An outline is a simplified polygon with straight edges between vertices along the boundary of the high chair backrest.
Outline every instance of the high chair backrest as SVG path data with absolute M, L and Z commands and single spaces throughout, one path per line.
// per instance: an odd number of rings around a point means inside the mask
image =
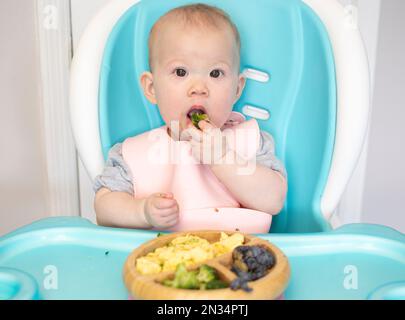
M 223 0 L 200 2 L 216 6 L 226 11 L 238 27 L 242 41 L 241 69 L 248 78 L 244 93 L 233 109 L 258 119 L 261 129 L 273 134 L 276 144 L 276 154 L 285 164 L 288 175 L 288 198 L 282 211 L 273 221 L 272 232 L 313 232 L 327 230 L 331 226 L 329 220 L 339 200 L 358 158 L 365 133 L 368 115 L 368 72 L 367 61 L 361 39 L 351 12 L 346 10 L 335 0 Z M 112 1 L 91 23 L 82 38 L 72 65 L 71 93 L 72 125 L 79 153 L 91 177 L 100 173 L 110 148 L 127 137 L 139 134 L 164 124 L 157 107 L 150 104 L 143 95 L 139 82 L 140 73 L 148 69 L 148 37 L 150 29 L 159 17 L 171 9 L 192 2 L 183 0 Z

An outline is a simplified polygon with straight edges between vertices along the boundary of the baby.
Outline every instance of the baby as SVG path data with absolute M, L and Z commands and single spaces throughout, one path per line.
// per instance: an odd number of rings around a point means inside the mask
M 144 94 L 151 103 L 158 106 L 162 117 L 167 126 L 167 135 L 175 141 L 182 141 L 190 146 L 192 155 L 199 165 L 207 167 L 224 189 L 236 200 L 236 204 L 228 206 L 247 208 L 275 215 L 280 212 L 284 204 L 287 189 L 286 174 L 283 164 L 274 156 L 274 139 L 266 132 L 260 130 L 260 141 L 255 157 L 255 171 L 247 175 L 238 174 L 240 168 L 246 165 L 246 160 L 241 159 L 227 144 L 223 130 L 231 117 L 233 106 L 242 94 L 245 84 L 245 78 L 240 72 L 240 37 L 237 29 L 226 13 L 217 8 L 201 4 L 180 7 L 172 10 L 159 19 L 152 28 L 149 39 L 149 60 L 150 72 L 144 72 L 140 79 Z M 106 226 L 149 229 L 153 228 L 164 229 L 172 227 L 178 223 L 182 208 L 173 190 L 158 190 L 141 196 L 134 191 L 138 183 L 131 169 L 133 168 L 123 156 L 123 144 L 116 144 L 110 151 L 104 172 L 96 178 L 94 185 L 95 195 L 95 208 L 98 224 Z M 189 115 L 194 111 L 206 114 L 209 118 L 194 125 Z M 221 161 L 226 158 L 239 160 L 231 162 Z M 220 152 L 214 152 L 218 146 Z

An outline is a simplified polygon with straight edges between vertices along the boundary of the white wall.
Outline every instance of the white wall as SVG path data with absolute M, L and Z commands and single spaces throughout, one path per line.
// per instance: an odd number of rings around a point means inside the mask
M 404 34 L 405 26 L 405 0 L 383 0 L 381 4 L 381 11 L 375 82 L 374 100 L 370 133 L 370 139 L 363 202 L 363 212 L 362 221 L 371 223 L 384 224 L 405 232 L 405 124 L 405 59 L 405 38 Z
M 0 58 L 0 95 L 1 99 L 0 108 L 0 148 L 1 152 L 0 163 L 0 235 L 4 234 L 30 222 L 47 216 L 46 191 L 45 181 L 46 173 L 45 160 L 43 156 L 43 142 L 41 128 L 40 101 L 39 61 L 37 43 L 36 28 L 35 1 L 19 0 L 0 0 L 0 41 L 1 45 Z

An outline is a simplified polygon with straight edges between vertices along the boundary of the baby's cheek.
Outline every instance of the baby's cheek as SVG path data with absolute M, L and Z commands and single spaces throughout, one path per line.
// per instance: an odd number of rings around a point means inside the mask
M 217 106 L 214 111 L 215 117 L 217 122 L 221 122 L 224 123 L 228 118 L 233 108 L 233 104 L 234 100 L 229 95 L 221 97 L 217 100 L 216 105 Z
M 180 102 L 178 98 L 173 92 L 171 94 L 168 89 L 164 94 L 163 91 L 158 102 L 159 108 L 161 115 L 165 120 L 169 120 L 180 119 L 181 109 L 182 108 L 178 106 L 181 106 Z
M 233 102 L 237 96 L 238 88 L 237 89 L 237 85 L 238 84 L 233 81 L 227 81 L 217 88 L 216 93 L 217 99 L 220 100 L 222 105 L 224 106 L 228 106 L 233 104 Z
M 162 116 L 164 114 L 163 113 L 168 116 L 173 117 L 178 113 L 179 106 L 181 106 L 179 99 L 180 95 L 177 91 L 178 89 L 176 88 L 171 85 L 167 85 L 165 86 L 160 86 L 159 89 L 159 93 L 157 96 L 158 104 L 161 111 Z
M 185 127 L 185 121 L 181 116 L 177 110 L 165 110 L 164 114 L 163 115 L 161 111 L 161 115 L 165 123 L 165 124 L 174 126 L 176 126 L 172 129 L 176 131 L 177 125 L 180 130 Z

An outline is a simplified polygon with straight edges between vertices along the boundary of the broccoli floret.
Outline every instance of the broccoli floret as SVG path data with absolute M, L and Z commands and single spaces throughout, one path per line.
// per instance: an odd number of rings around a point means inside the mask
M 215 279 L 216 279 L 216 270 L 213 268 L 205 264 L 201 266 L 199 272 L 197 276 L 198 281 L 201 283 L 207 283 Z
M 184 263 L 182 263 L 177 266 L 175 274 L 175 277 L 173 281 L 172 286 L 176 288 L 187 289 L 199 289 L 199 283 L 197 279 L 197 271 L 187 271 L 186 267 Z
M 200 127 L 198 125 L 200 121 L 204 120 L 208 120 L 208 115 L 204 113 L 198 112 L 193 112 L 190 116 L 191 119 L 194 126 L 198 128 Z
M 221 280 L 217 279 L 217 275 L 215 269 L 207 265 L 202 265 L 198 271 L 188 271 L 184 263 L 177 265 L 175 275 L 173 280 L 167 279 L 163 281 L 163 285 L 175 288 L 184 289 L 197 289 L 204 290 L 226 288 L 229 286 Z

